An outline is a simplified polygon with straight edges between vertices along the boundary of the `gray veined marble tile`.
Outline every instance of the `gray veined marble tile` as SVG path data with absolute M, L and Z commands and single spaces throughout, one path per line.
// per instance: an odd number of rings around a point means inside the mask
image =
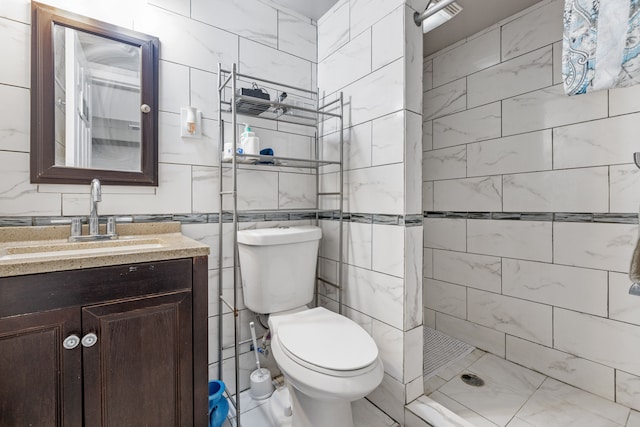
M 318 65 L 319 86 L 328 93 L 334 92 L 372 72 L 371 65 L 371 32 L 367 31 L 354 38 L 346 42 L 339 48 L 322 60 Z
M 614 165 L 610 166 L 610 208 L 611 212 L 636 212 L 640 203 L 640 194 L 637 190 L 640 179 L 640 170 L 633 164 L 629 165 Z
M 441 148 L 500 137 L 501 135 L 501 104 L 495 103 L 438 118 L 433 120 L 433 148 Z
M 371 29 L 371 48 L 372 54 L 371 61 L 372 69 L 377 69 L 405 55 L 405 33 L 409 31 L 404 27 L 404 7 L 398 7 L 373 25 Z
M 0 18 L 0 32 L 3 42 L 3 55 L 11 60 L 7 61 L 0 70 L 0 83 L 17 86 L 25 88 L 30 88 L 30 83 L 29 79 L 30 73 L 30 63 L 28 54 L 30 43 L 30 26 L 22 23 Z
M 30 152 L 30 131 L 29 90 L 24 88 L 4 85 L 0 85 L 0 98 L 3 102 L 0 106 L 0 149 L 9 151 Z
M 458 178 L 462 178 L 466 177 L 466 165 L 467 151 L 465 146 L 457 146 L 448 148 L 440 149 L 424 152 L 423 159 L 423 180 L 428 181 Z
M 459 251 L 466 251 L 466 226 L 467 220 L 462 219 L 433 218 L 429 217 L 424 219 L 423 223 L 424 231 L 424 246 L 428 248 L 443 249 Z
M 318 27 L 318 61 L 322 62 L 326 57 L 346 43 L 349 39 L 349 3 L 345 2 L 340 7 L 332 9 L 319 20 Z
M 434 182 L 434 206 L 436 210 L 465 211 L 500 211 L 502 208 L 502 182 L 500 177 L 493 176 L 489 177 L 456 179 Z
M 616 371 L 616 402 L 625 406 L 636 409 L 640 408 L 640 377 L 620 371 Z
M 547 222 L 527 221 L 471 220 L 467 220 L 467 235 L 468 251 L 481 254 L 509 257 L 536 261 L 551 262 L 552 258 L 552 224 Z
M 350 32 L 352 37 L 359 34 L 367 28 L 387 16 L 397 8 L 405 3 L 403 0 L 351 0 L 350 3 Z
M 278 48 L 292 54 L 313 62 L 317 62 L 317 26 L 310 22 L 310 20 L 300 18 L 282 11 L 278 11 Z
M 425 279 L 424 284 L 424 306 L 430 309 L 463 319 L 467 317 L 467 306 L 466 287 L 432 279 Z
M 466 107 L 466 79 L 464 78 L 424 92 L 423 105 L 423 120 L 429 120 L 464 110 Z
M 455 252 L 438 250 L 434 250 L 433 255 L 433 277 L 439 280 L 488 291 L 497 292 L 501 292 L 501 259 L 497 257 L 471 254 L 460 252 Z
M 433 88 L 433 59 L 423 60 L 423 91 L 429 90 Z
M 637 296 L 629 294 L 629 289 L 632 284 L 627 273 L 619 273 L 609 272 L 609 318 L 629 323 L 635 324 L 640 326 L 640 306 Z
M 504 357 L 505 353 L 505 333 L 468 321 L 444 314 L 436 311 L 436 318 L 435 322 L 439 331 L 472 345 L 497 355 Z

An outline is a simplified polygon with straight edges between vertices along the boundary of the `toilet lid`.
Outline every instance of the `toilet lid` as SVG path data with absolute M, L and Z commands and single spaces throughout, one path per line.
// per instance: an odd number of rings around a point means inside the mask
M 375 362 L 378 356 L 378 349 L 373 339 L 364 329 L 354 322 L 347 318 L 320 307 L 289 315 L 279 323 L 277 334 L 281 345 L 294 356 L 310 364 L 323 368 L 341 371 L 357 370 L 368 366 Z

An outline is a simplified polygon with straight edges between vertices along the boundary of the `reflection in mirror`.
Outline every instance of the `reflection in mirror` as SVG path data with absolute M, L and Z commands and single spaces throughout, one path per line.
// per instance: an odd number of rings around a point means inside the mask
M 97 177 L 104 183 L 146 185 L 157 185 L 157 132 L 158 42 L 157 38 L 83 17 L 32 1 L 32 131 L 31 174 L 32 182 L 67 183 L 87 183 Z
M 140 84 L 140 48 L 100 37 L 60 25 L 54 24 L 55 112 L 55 131 L 56 137 L 55 164 L 61 166 L 130 171 L 141 171 L 141 153 L 140 110 L 141 101 Z

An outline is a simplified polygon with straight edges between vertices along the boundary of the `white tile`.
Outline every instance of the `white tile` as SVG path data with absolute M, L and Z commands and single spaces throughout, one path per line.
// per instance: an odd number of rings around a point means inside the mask
M 31 20 L 30 17 L 30 3 L 24 0 L 9 0 L 1 2 L 3 3 L 0 6 L 0 17 L 7 18 L 12 20 L 19 21 L 24 23 L 29 24 Z
M 467 97 L 468 107 L 476 106 L 503 99 L 552 85 L 552 50 L 551 45 L 499 64 L 469 76 L 467 80 Z
M 237 205 L 240 210 L 257 210 L 278 209 L 278 174 L 273 172 L 268 172 L 256 170 L 240 169 L 237 174 Z M 231 169 L 223 169 L 223 190 L 227 191 L 231 190 Z M 223 205 L 223 209 L 231 209 L 232 198 L 225 197 Z
M 338 7 L 331 10 L 320 19 L 318 23 L 318 50 L 317 54 L 319 62 L 346 43 L 349 39 L 349 3 L 346 2 Z
M 3 41 L 3 57 L 11 59 L 6 61 L 0 69 L 0 83 L 26 88 L 30 88 L 30 59 L 29 55 L 30 49 L 30 26 L 22 23 L 0 18 L 0 35 Z
M 356 81 L 371 72 L 371 31 L 365 31 L 364 33 L 346 43 L 318 64 L 318 71 L 319 85 L 322 90 L 331 93 L 341 89 L 347 85 Z
M 630 264 L 631 255 L 636 242 L 637 230 L 637 225 L 617 224 L 564 223 L 556 222 L 553 227 L 554 235 L 554 263 L 578 266 L 623 272 L 627 272 Z
M 468 321 L 464 320 L 438 312 L 436 315 L 436 322 L 437 330 L 474 346 L 478 348 L 499 356 L 504 357 L 505 353 L 505 333 Z
M 439 117 L 458 112 L 466 109 L 466 78 L 460 79 L 424 92 L 423 105 L 423 120 L 429 120 Z
M 189 75 L 189 68 L 181 65 L 165 61 L 160 61 L 159 66 L 159 110 L 167 112 L 180 113 L 180 109 L 192 105 L 190 104 L 189 93 L 190 82 Z M 200 109 L 201 107 L 194 105 Z
M 425 307 L 430 309 L 463 319 L 466 319 L 467 313 L 467 308 L 466 287 L 431 279 L 424 279 L 424 302 Z
M 433 86 L 439 86 L 449 82 L 472 74 L 478 71 L 492 66 L 500 62 L 500 29 L 496 28 L 478 37 L 472 39 L 461 45 L 433 58 Z
M 501 105 L 499 102 L 472 109 L 433 120 L 433 148 L 442 148 L 462 144 L 501 137 Z
M 442 181 L 436 181 L 434 184 L 434 206 L 437 211 L 502 211 L 502 179 L 498 176 L 488 177 L 457 179 Z
M 470 254 L 462 252 L 455 252 L 449 251 L 433 250 L 433 276 L 435 279 L 488 291 L 500 293 L 501 289 L 501 259 L 497 257 Z
M 614 369 L 579 357 L 512 336 L 506 335 L 506 353 L 507 359 L 521 365 L 603 397 L 610 400 L 614 400 Z
M 404 290 L 405 319 L 404 326 L 405 331 L 422 325 L 423 315 L 423 267 L 424 263 L 423 258 L 423 231 L 421 226 L 413 226 L 411 227 L 404 227 L 405 242 L 404 247 L 405 260 L 404 265 L 404 277 L 405 281 Z
M 193 166 L 192 171 L 192 192 L 193 196 L 192 203 L 192 212 L 197 213 L 209 213 L 218 212 L 219 202 L 219 195 L 217 194 L 218 184 L 218 179 L 219 175 L 218 168 L 202 166 Z
M 373 338 L 378 348 L 379 354 L 384 366 L 385 373 L 391 376 L 402 383 L 403 379 L 403 334 L 402 330 L 394 328 L 384 323 L 373 319 Z
M 422 215 L 423 211 L 422 206 L 422 186 L 423 178 L 422 167 L 423 153 L 421 145 L 421 115 L 407 110 L 405 123 L 404 160 L 405 185 L 404 189 L 405 195 L 405 204 L 404 211 L 407 215 L 411 214 Z
M 404 413 L 404 387 L 403 383 L 396 380 L 388 374 L 385 374 L 380 385 L 371 393 L 366 398 L 376 406 L 394 419 L 401 420 Z
M 436 325 L 435 326 L 436 320 L 436 312 L 433 310 L 428 309 L 424 308 L 423 313 L 424 326 L 429 327 L 435 329 Z
M 433 121 L 424 121 L 423 124 L 423 150 L 425 151 L 433 149 Z
M 403 340 L 404 350 L 403 348 L 404 382 L 407 383 L 417 378 L 421 388 L 423 381 L 423 367 L 424 347 L 423 345 L 424 333 L 422 325 L 420 325 L 404 333 Z M 409 398 L 408 401 L 414 400 Z
M 353 212 L 373 212 L 385 214 L 403 214 L 404 206 L 404 171 L 403 164 L 388 165 L 350 171 L 345 174 L 345 196 L 347 200 L 344 209 Z
M 467 220 L 467 239 L 469 252 L 539 261 L 550 262 L 552 255 L 552 228 L 549 222 L 490 220 Z
M 218 104 L 218 96 L 216 91 L 212 91 L 211 88 L 217 86 L 217 75 L 212 73 L 192 68 L 190 70 L 191 83 L 190 92 L 190 105 L 197 107 L 198 109 L 202 111 L 203 118 L 217 120 Z
M 38 193 L 36 184 L 30 184 L 29 163 L 29 154 L 5 151 L 0 151 L 0 163 L 2 167 L 2 179 L 0 183 L 0 215 L 5 216 L 58 216 L 62 214 L 61 195 L 54 193 Z M 83 214 L 86 214 L 88 203 L 88 196 Z
M 575 123 L 607 117 L 607 98 L 606 91 L 595 92 L 577 97 L 569 97 L 564 94 L 561 84 L 514 97 L 503 101 L 503 136 L 566 125 Z
M 375 119 L 372 123 L 371 158 L 371 164 L 378 165 L 402 162 L 404 159 L 405 111 L 400 111 Z
M 423 91 L 429 90 L 433 88 L 433 59 L 423 60 Z
M 446 395 L 437 391 L 429 395 L 429 397 L 446 408 L 450 410 L 458 416 L 465 420 L 467 422 L 476 427 L 497 427 L 497 425 L 456 401 L 450 398 Z
M 562 42 L 560 41 L 553 44 L 553 59 L 552 57 L 553 65 L 553 83 L 554 85 L 558 84 L 563 83 L 562 70 Z
M 466 220 L 462 219 L 430 218 L 424 218 L 423 222 L 424 232 L 424 246 L 427 248 L 442 249 L 458 251 L 466 251 Z
M 370 316 L 386 323 L 398 329 L 403 329 L 403 279 L 352 266 L 346 265 L 344 269 L 346 278 L 345 282 L 345 303 L 349 306 Z
M 372 122 L 366 122 L 359 125 L 346 129 L 344 133 L 344 140 L 343 144 L 344 149 L 343 166 L 345 170 L 357 169 L 371 166 L 372 150 Z M 339 142 L 334 146 L 339 147 Z M 326 158 L 331 158 L 330 155 Z
M 636 86 L 629 86 L 631 87 L 616 88 L 609 91 L 610 115 L 613 116 L 640 111 L 640 87 Z
M 360 399 L 352 403 L 353 418 L 354 426 L 357 427 L 393 427 L 397 425 L 394 420 L 389 417 L 366 399 Z
M 518 418 L 535 425 L 542 425 L 550 427 L 563 427 L 569 425 L 587 425 L 595 427 L 617 427 L 625 424 L 629 413 L 629 409 L 605 399 L 596 396 L 550 378 L 548 378 L 518 413 Z
M 544 376 L 499 358 L 493 355 L 486 355 L 469 367 L 468 371 L 480 376 L 485 382 L 484 387 L 474 387 L 466 384 L 458 377 L 441 387 L 439 391 L 493 422 L 501 426 L 505 425 L 544 380 Z
M 405 10 L 402 6 L 397 8 L 372 26 L 371 31 L 371 63 L 373 71 L 399 58 L 403 57 L 404 53 L 405 34 L 404 19 L 404 14 Z M 363 34 L 367 34 L 366 30 Z
M 609 272 L 609 318 L 633 324 L 640 325 L 640 297 L 629 294 L 629 289 L 632 284 L 627 273 L 619 273 Z
M 640 425 L 640 412 L 632 410 L 630 412 L 629 418 L 626 425 L 628 427 L 639 427 Z
M 404 251 L 404 227 L 400 227 L 392 225 L 384 225 L 372 224 L 371 259 L 372 269 L 379 272 L 399 277 L 404 277 L 405 254 Z
M 4 99 L 0 107 L 0 149 L 9 151 L 30 152 L 30 95 L 28 89 L 11 86 L 0 85 L 0 99 Z
M 629 163 L 633 160 L 631 153 L 636 150 L 637 142 L 633 135 L 637 132 L 640 113 L 621 116 L 553 129 L 553 148 L 554 168 L 558 169 L 624 163 Z
M 313 62 L 317 62 L 317 26 L 313 24 L 308 20 L 292 15 L 282 11 L 278 11 L 278 49 Z
M 568 170 L 561 170 L 509 175 L 503 176 L 503 210 L 509 212 L 531 211 L 536 212 L 607 212 L 609 207 L 609 172 L 607 167 L 596 167 Z
M 549 346 L 552 346 L 552 306 L 540 304 L 497 294 L 468 288 L 467 296 L 468 300 L 468 320 L 502 332 Z
M 616 373 L 616 402 L 622 405 L 638 410 L 640 407 L 640 377 L 617 370 Z
M 350 32 L 352 37 L 359 34 L 366 29 L 388 15 L 398 7 L 406 3 L 402 0 L 350 0 L 350 9 Z
M 434 271 L 434 267 L 433 258 L 434 249 L 424 248 L 423 253 L 423 278 L 433 278 Z
M 458 178 L 462 178 L 466 177 L 466 164 L 467 151 L 465 146 L 457 146 L 453 147 L 424 152 L 423 169 L 423 179 L 428 181 Z
M 437 376 L 438 377 L 445 380 L 447 382 L 459 375 L 470 366 L 487 353 L 478 349 L 474 349 L 468 354 L 462 358 L 447 366 L 438 371 Z
M 315 207 L 316 203 L 316 175 L 292 173 L 280 173 L 278 180 L 278 203 L 279 209 L 311 209 Z
M 607 273 L 604 271 L 504 258 L 502 266 L 502 294 L 510 296 L 601 316 L 607 316 Z M 575 297 L 580 294 L 580 298 Z
M 203 23 L 155 8 L 150 8 L 145 14 L 135 21 L 135 30 L 154 35 L 161 40 L 160 59 L 212 72 L 216 71 L 218 62 L 222 63 L 224 67 L 230 68 L 232 63 L 238 62 L 238 36 Z M 216 44 L 204 44 L 201 40 L 215 40 Z
M 289 85 L 309 90 L 314 90 L 317 88 L 312 87 L 311 74 L 311 62 L 289 54 L 247 39 L 240 38 L 239 55 L 239 70 L 241 73 L 251 75 L 278 82 L 285 82 Z
M 322 220 L 318 223 L 322 230 L 322 236 L 319 247 L 319 254 L 321 257 L 336 261 L 338 260 L 339 248 L 340 221 Z
M 552 130 L 544 130 L 470 144 L 467 145 L 467 171 L 469 176 L 491 175 L 548 170 L 552 169 Z
M 344 246 L 343 252 L 344 260 L 348 264 L 368 269 L 371 269 L 372 263 L 372 253 L 374 249 L 372 243 L 372 225 L 353 222 L 348 222 L 343 224 L 344 230 L 343 238 Z
M 617 321 L 561 309 L 554 308 L 554 347 L 560 350 L 636 375 L 640 375 L 640 348 L 637 344 L 640 336 L 637 326 Z
M 424 395 L 424 384 L 422 374 L 420 376 L 411 381 L 405 385 L 405 405 L 411 402 Z
M 434 187 L 433 182 L 423 182 L 423 192 L 422 196 L 423 202 L 423 211 L 434 211 L 434 199 L 433 201 Z
M 420 27 L 405 23 L 412 23 L 415 11 L 408 7 L 404 7 L 404 47 L 405 79 L 405 108 L 413 113 L 421 115 L 422 111 L 423 93 L 422 83 L 423 39 L 424 35 Z
M 610 212 L 635 212 L 640 204 L 640 192 L 636 191 L 640 182 L 640 170 L 633 164 L 628 165 L 610 166 Z
M 147 0 L 147 3 L 169 10 L 175 13 L 180 14 L 189 18 L 191 9 L 190 0 Z
M 504 60 L 518 56 L 544 46 L 549 45 L 562 39 L 563 26 L 562 25 L 563 3 L 561 0 L 555 0 L 550 2 L 546 5 L 536 9 L 506 24 L 502 28 L 502 59 Z
M 407 406 L 407 413 L 408 419 L 405 419 L 405 427 L 427 427 L 435 425 L 440 426 L 472 427 L 476 426 L 468 422 L 446 407 L 432 399 L 426 396 L 422 396 Z
M 158 158 L 160 162 L 181 164 L 213 166 L 218 164 L 218 129 L 217 122 L 210 120 L 202 120 L 202 138 L 180 138 L 180 132 L 181 126 L 179 114 L 160 112 L 158 116 Z
M 230 2 L 223 0 L 192 0 L 191 8 L 193 17 L 216 27 L 252 40 L 259 43 L 273 47 L 277 47 L 278 18 L 276 9 L 258 0 L 248 0 L 241 2 Z

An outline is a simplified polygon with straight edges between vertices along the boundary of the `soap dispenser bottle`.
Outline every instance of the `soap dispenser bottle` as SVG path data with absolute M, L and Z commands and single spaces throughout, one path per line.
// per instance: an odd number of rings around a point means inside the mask
M 240 142 L 244 154 L 251 155 L 259 155 L 260 151 L 259 137 L 256 136 L 249 125 L 245 123 L 245 127 L 244 131 L 241 135 Z

